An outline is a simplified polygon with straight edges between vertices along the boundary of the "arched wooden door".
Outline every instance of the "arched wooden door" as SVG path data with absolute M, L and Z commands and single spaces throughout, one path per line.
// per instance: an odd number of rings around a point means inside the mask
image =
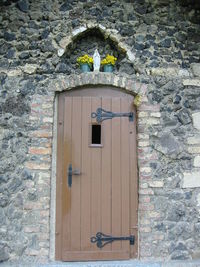
M 125 259 L 137 257 L 137 176 L 136 151 L 136 127 L 135 112 L 133 104 L 133 96 L 124 93 L 119 90 L 114 90 L 110 88 L 88 88 L 71 92 L 61 93 L 58 100 L 58 119 L 57 174 L 56 221 L 56 259 L 66 261 L 95 260 L 108 260 Z M 101 122 L 97 122 L 95 115 L 98 108 L 102 108 L 103 112 L 102 119 L 107 118 Z

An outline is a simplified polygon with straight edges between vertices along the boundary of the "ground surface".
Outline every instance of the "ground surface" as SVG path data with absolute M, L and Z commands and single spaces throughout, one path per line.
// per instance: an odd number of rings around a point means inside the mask
M 67 262 L 69 263 L 54 262 L 43 264 L 37 263 L 33 264 L 29 263 L 0 263 L 0 267 L 52 267 L 59 267 L 63 266 L 68 267 L 200 267 L 200 260 L 190 261 L 180 261 L 160 262 L 148 262 L 133 260 L 129 260 L 131 261 L 125 261 L 95 262 Z

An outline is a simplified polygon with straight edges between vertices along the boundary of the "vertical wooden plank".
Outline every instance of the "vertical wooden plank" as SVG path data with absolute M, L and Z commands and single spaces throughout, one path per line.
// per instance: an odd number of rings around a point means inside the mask
M 129 236 L 130 234 L 130 220 L 129 216 L 130 208 L 129 203 L 130 205 L 129 199 L 130 183 L 130 174 L 129 170 L 130 166 L 129 157 L 129 123 L 133 123 L 134 122 L 129 122 L 129 118 L 122 117 L 121 120 L 121 180 L 122 202 L 122 214 L 121 218 L 122 222 L 122 236 Z M 121 112 L 128 112 L 129 110 L 129 99 L 125 97 L 121 97 Z M 126 242 L 122 242 L 122 250 L 129 251 L 130 247 L 130 243 L 131 242 L 127 241 Z
M 80 251 L 80 212 L 81 214 L 80 205 L 80 182 L 81 176 L 79 175 L 73 175 L 72 177 L 71 198 L 71 250 L 74 251 Z M 72 146 L 72 167 L 74 171 L 76 169 L 80 170 L 81 168 L 81 133 L 82 135 L 81 126 L 81 118 L 82 118 L 81 114 L 82 112 L 81 97 L 73 97 L 72 106 L 72 135 L 73 139 Z
M 82 100 L 82 157 L 81 178 L 80 176 L 81 182 L 81 250 L 84 251 L 90 250 L 91 244 L 90 240 L 91 232 L 90 233 L 91 225 L 91 220 L 90 222 L 91 216 L 91 192 L 90 188 L 91 182 L 91 149 L 89 146 L 89 140 L 91 124 L 91 97 L 83 97 Z
M 62 229 L 63 227 L 62 234 L 62 245 L 63 251 L 66 250 L 70 250 L 70 231 L 71 233 L 70 227 L 71 205 L 71 191 L 67 184 L 67 175 L 68 167 L 71 162 L 71 156 L 72 138 L 71 134 L 72 134 L 71 130 L 72 120 L 72 97 L 64 97 L 64 125 L 63 148 L 63 160 L 62 165 L 63 170 L 62 189 L 61 187 L 62 195 Z
M 130 173 L 131 177 L 130 184 L 130 193 L 131 191 L 130 200 L 131 217 L 130 221 L 131 229 L 131 234 L 132 234 L 136 237 L 136 241 L 134 246 L 131 246 L 131 257 L 137 257 L 138 240 L 137 239 L 138 233 L 137 235 L 138 228 L 137 230 L 138 216 L 138 187 L 137 160 L 137 154 L 136 147 L 137 149 L 136 136 L 136 111 L 133 105 L 133 100 L 131 99 L 129 101 L 129 105 L 130 109 L 134 112 L 134 122 L 129 124 L 129 131 L 133 134 L 130 134 Z
M 62 204 L 62 193 L 61 195 L 62 189 L 62 185 L 63 167 L 62 169 L 63 163 L 63 156 L 62 158 L 63 150 L 63 135 L 64 117 L 63 119 L 64 113 L 64 99 L 62 95 L 59 95 L 58 100 L 58 109 L 57 138 L 57 169 L 56 190 L 56 228 L 55 247 L 56 249 L 55 254 L 56 260 L 60 260 L 61 259 L 62 251 Z
M 120 133 L 121 131 L 120 118 L 118 117 L 112 119 L 112 235 L 115 236 L 120 236 L 121 234 L 121 161 L 120 140 L 121 142 Z M 121 98 L 117 97 L 116 98 L 112 98 L 112 112 L 120 112 L 120 99 Z M 121 241 L 116 241 L 112 243 L 112 250 L 120 250 L 121 248 Z
M 101 193 L 102 191 L 101 198 L 101 207 L 102 211 L 101 212 L 101 216 L 102 232 L 109 235 L 111 234 L 111 204 L 112 199 L 111 190 L 112 190 L 111 185 L 111 145 L 112 145 L 111 140 L 111 125 L 112 121 L 110 120 L 105 120 L 102 124 L 102 137 L 103 141 L 102 156 L 102 186 Z M 108 98 L 102 98 L 102 108 L 106 110 L 111 110 L 111 98 L 106 97 Z M 107 251 L 111 250 L 111 244 L 107 244 L 102 250 L 107 250 Z
M 92 195 L 91 204 L 91 236 L 95 236 L 97 232 L 101 231 L 101 152 L 102 148 L 98 147 L 91 147 L 91 197 Z M 97 108 L 101 107 L 101 98 L 96 98 L 92 97 L 92 112 L 97 110 Z M 96 244 L 92 244 L 92 250 L 99 250 L 99 248 L 97 248 Z M 92 119 L 92 123 L 96 123 L 96 119 Z

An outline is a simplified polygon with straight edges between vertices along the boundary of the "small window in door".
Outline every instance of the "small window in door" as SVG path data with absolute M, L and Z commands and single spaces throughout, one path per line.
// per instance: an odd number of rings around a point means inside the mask
M 90 143 L 90 146 L 93 147 L 102 147 L 102 128 L 101 124 L 92 124 L 91 127 Z

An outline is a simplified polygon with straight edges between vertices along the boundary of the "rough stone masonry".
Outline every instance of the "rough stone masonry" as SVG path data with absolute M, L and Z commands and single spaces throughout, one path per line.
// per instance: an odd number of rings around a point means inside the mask
M 164 0 L 109 0 L 103 1 L 83 0 L 57 1 L 49 0 L 36 1 L 30 0 L 1 0 L 0 5 L 0 182 L 0 262 L 20 260 L 37 261 L 42 262 L 54 258 L 54 246 L 50 236 L 52 226 L 50 222 L 52 215 L 50 204 L 51 199 L 52 163 L 52 149 L 55 97 L 58 92 L 74 88 L 78 85 L 91 84 L 109 84 L 142 93 L 142 102 L 138 109 L 137 135 L 138 141 L 139 221 L 139 246 L 138 257 L 144 259 L 191 259 L 200 258 L 200 60 L 200 6 L 198 1 Z M 93 54 L 96 47 L 102 56 L 110 53 L 118 58 L 114 74 L 106 75 L 81 74 L 76 65 L 76 58 L 84 53 Z

